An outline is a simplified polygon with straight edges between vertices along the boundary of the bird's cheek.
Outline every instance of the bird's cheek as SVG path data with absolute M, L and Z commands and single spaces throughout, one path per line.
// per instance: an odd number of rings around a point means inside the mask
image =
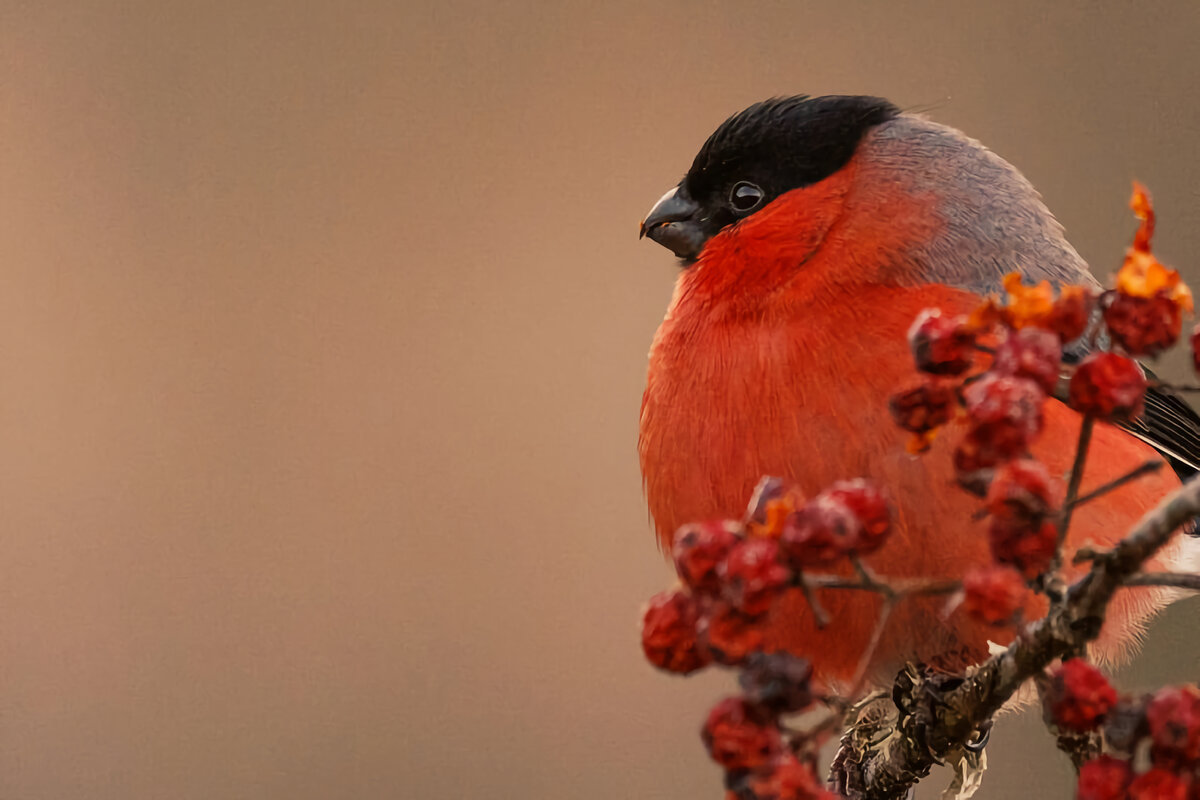
M 702 262 L 714 280 L 735 278 L 740 287 L 750 289 L 761 283 L 762 290 L 776 287 L 789 278 L 821 248 L 827 234 L 843 213 L 850 176 L 839 174 L 814 185 L 790 191 L 780 196 L 758 212 L 719 233 L 709 241 L 702 255 Z

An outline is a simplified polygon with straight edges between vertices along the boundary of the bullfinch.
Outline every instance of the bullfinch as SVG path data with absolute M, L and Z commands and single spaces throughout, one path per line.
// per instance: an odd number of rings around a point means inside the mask
M 923 308 L 968 314 L 1012 272 L 1055 285 L 1099 285 L 1035 190 L 1014 167 L 965 134 L 871 96 L 795 96 L 760 102 L 724 121 L 700 148 L 684 178 L 652 206 L 640 233 L 678 256 L 681 268 L 666 316 L 653 340 L 640 420 L 639 455 L 648 504 L 660 541 L 668 548 L 675 529 L 687 522 L 739 517 L 762 475 L 783 477 L 811 497 L 836 480 L 866 477 L 886 487 L 895 508 L 895 532 L 884 547 L 865 560 L 874 573 L 889 579 L 954 579 L 991 560 L 977 499 L 957 486 L 953 466 L 954 424 L 921 456 L 910 454 L 888 411 L 889 396 L 918 382 L 905 334 Z M 1081 489 L 1094 488 L 1155 457 L 1172 465 L 1075 510 L 1066 547 L 1110 546 L 1200 462 L 1200 420 L 1185 402 L 1161 389 L 1150 389 L 1143 417 L 1125 428 L 1097 424 Z M 883 601 L 871 592 L 825 590 L 818 595 L 832 622 L 821 628 L 798 590 L 785 595 L 771 612 L 765 649 L 787 649 L 810 660 L 819 674 L 834 684 L 851 679 L 871 638 Z M 990 641 L 1012 639 L 962 613 L 946 614 L 946 599 L 910 597 L 895 609 L 876 647 L 868 678 L 882 684 L 910 660 L 955 669 L 986 658 Z M 1139 587 L 1117 594 L 1092 653 L 1103 663 L 1130 655 L 1149 617 L 1172 597 L 1166 590 Z M 1051 399 L 1033 453 L 1057 476 L 1070 471 L 1081 423 L 1079 414 Z M 1178 535 L 1149 568 L 1194 570 L 1200 541 Z M 1066 349 L 1067 359 L 1083 356 L 1078 343 Z M 1027 615 L 1045 613 L 1033 595 Z

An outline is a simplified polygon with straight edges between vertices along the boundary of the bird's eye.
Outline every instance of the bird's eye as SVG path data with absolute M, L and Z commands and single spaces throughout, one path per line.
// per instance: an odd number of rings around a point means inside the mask
M 763 201 L 764 193 L 761 188 L 751 183 L 742 181 L 735 184 L 731 191 L 729 200 L 732 207 L 737 211 L 743 213 L 751 211 Z

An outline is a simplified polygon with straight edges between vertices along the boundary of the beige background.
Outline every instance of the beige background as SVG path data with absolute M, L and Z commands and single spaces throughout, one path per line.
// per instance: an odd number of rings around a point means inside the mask
M 774 93 L 876 92 L 971 132 L 1031 176 L 1101 275 L 1114 267 L 1133 228 L 1124 205 L 1131 176 L 1149 183 L 1161 211 L 1160 255 L 1200 280 L 1200 107 L 1196 93 L 1200 5 L 1193 2 L 931 3 L 486 2 L 3 2 L 0 20 L 0 798 L 718 798 L 721 790 L 695 736 L 699 717 L 729 683 L 726 675 L 675 681 L 643 665 L 635 637 L 639 603 L 671 580 L 651 541 L 633 449 L 647 346 L 667 301 L 675 269 L 667 251 L 636 239 L 637 220 L 680 177 L 703 138 L 729 113 Z M 1033 716 L 998 729 L 985 797 L 1066 796 L 1067 769 Z M 1125 681 L 1129 686 L 1198 674 L 1197 601 L 1170 613 Z

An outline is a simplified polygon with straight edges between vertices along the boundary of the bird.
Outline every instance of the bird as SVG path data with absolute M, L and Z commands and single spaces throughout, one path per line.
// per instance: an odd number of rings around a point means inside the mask
M 952 430 L 936 438 L 926 454 L 912 455 L 888 413 L 889 396 L 918 381 L 905 334 L 921 310 L 934 306 L 952 314 L 968 313 L 1001 288 L 1008 272 L 1056 286 L 1100 286 L 1034 187 L 1016 168 L 968 135 L 875 96 L 796 95 L 758 102 L 724 121 L 704 142 L 683 178 L 655 203 L 641 224 L 640 234 L 672 251 L 680 267 L 672 298 L 651 345 L 637 446 L 646 498 L 660 544 L 669 549 L 674 532 L 687 522 L 739 517 L 760 478 L 777 475 L 811 497 L 836 480 L 866 478 L 886 487 L 894 507 L 894 533 L 884 547 L 864 561 L 882 579 L 954 579 L 991 560 L 977 499 L 955 485 Z M 1188 404 L 1166 390 L 1151 387 L 1142 419 L 1123 428 L 1099 423 L 1094 432 L 1081 491 L 1102 485 L 1151 458 L 1171 465 L 1075 509 L 1065 548 L 1112 546 L 1150 508 L 1200 466 L 1200 420 Z M 829 684 L 847 686 L 861 670 L 881 610 L 882 598 L 869 592 L 817 590 L 831 623 L 822 627 L 799 590 L 786 594 L 771 610 L 764 647 L 801 654 Z M 959 613 L 946 616 L 946 598 L 908 598 L 895 608 L 871 652 L 867 683 L 884 686 L 904 664 L 921 663 L 953 670 L 978 662 L 1013 637 Z M 1091 653 L 1102 664 L 1119 664 L 1133 656 L 1149 618 L 1175 596 L 1165 590 L 1141 587 L 1117 594 Z M 1043 432 L 1031 451 L 1053 474 L 1066 475 L 1074 458 L 1082 417 L 1061 401 L 1049 400 Z M 1176 536 L 1148 568 L 1194 570 L 1200 562 L 1200 540 Z M 1082 358 L 1087 347 L 1076 342 L 1065 349 L 1065 360 Z M 1033 599 L 1026 614 L 1044 614 L 1044 599 Z

